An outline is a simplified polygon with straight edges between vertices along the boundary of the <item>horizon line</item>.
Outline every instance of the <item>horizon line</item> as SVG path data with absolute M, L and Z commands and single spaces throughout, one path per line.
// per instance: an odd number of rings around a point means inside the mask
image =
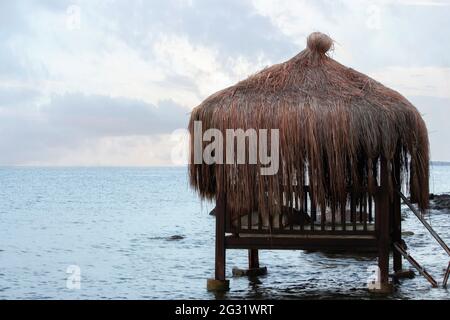
M 65 165 L 51 164 L 46 165 L 34 164 L 0 164 L 0 168 L 60 168 L 180 168 L 188 166 L 188 164 L 176 165 L 165 164 L 147 165 L 135 165 L 131 164 L 127 165 L 110 165 L 106 164 L 98 165 L 94 164 L 90 165 L 73 165 L 69 164 Z M 450 166 L 450 161 L 435 160 L 437 161 L 432 160 L 434 161 L 430 161 L 430 165 L 437 165 Z

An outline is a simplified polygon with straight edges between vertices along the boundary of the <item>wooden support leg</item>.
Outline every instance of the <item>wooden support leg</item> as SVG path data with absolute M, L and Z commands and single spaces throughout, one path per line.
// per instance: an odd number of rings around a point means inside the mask
M 379 292 L 385 293 L 391 292 L 389 280 L 389 241 L 385 237 L 381 236 L 378 243 L 378 259 L 379 277 L 378 281 L 379 287 L 377 288 Z M 383 221 L 381 221 L 380 225 L 384 230 L 383 226 L 386 223 Z
M 392 235 L 392 242 L 402 244 L 401 229 L 401 204 L 400 197 L 398 193 L 394 192 L 393 196 L 392 211 L 393 230 Z M 398 151 L 394 161 L 393 175 L 394 181 L 394 187 L 400 189 L 400 156 Z M 393 265 L 394 273 L 398 273 L 402 272 L 402 256 L 397 250 L 393 250 Z
M 380 241 L 378 252 L 379 252 L 378 262 L 378 266 L 380 271 L 379 276 L 379 287 L 380 291 L 385 292 L 391 292 L 391 290 L 389 280 L 389 244 L 384 241 Z
M 380 187 L 377 193 L 376 214 L 376 218 L 378 222 L 377 226 L 378 250 L 378 260 L 379 276 L 378 281 L 375 287 L 371 288 L 371 291 L 381 293 L 390 293 L 393 289 L 392 285 L 389 281 L 389 264 L 390 240 L 389 193 L 388 186 L 388 177 L 389 171 L 387 159 L 382 158 L 381 163 Z
M 216 232 L 215 255 L 215 280 L 225 280 L 225 266 L 226 260 L 225 237 L 225 207 L 224 198 L 220 195 L 216 205 Z
M 258 250 L 256 249 L 249 249 L 248 251 L 249 269 L 254 269 L 259 268 L 259 257 Z
M 394 215 L 394 226 L 393 237 L 392 241 L 395 243 L 402 243 L 401 234 L 401 221 L 399 221 L 401 218 Z M 402 270 L 402 257 L 400 253 L 396 250 L 394 250 L 393 253 L 393 268 L 395 273 L 397 272 L 401 272 Z
M 207 286 L 208 291 L 225 291 L 229 290 L 229 280 L 226 280 L 225 273 L 226 258 L 225 237 L 225 223 L 226 205 L 226 201 L 224 195 L 218 195 L 218 198 L 216 202 L 216 230 L 215 253 L 215 279 L 208 279 Z
M 232 273 L 233 271 L 233 276 L 239 277 L 240 276 L 248 276 L 252 277 L 259 276 L 267 274 L 267 268 L 265 267 L 260 267 L 259 260 L 259 253 L 257 249 L 249 249 L 248 252 L 248 269 L 244 270 L 246 269 L 233 268 Z
M 393 192 L 393 201 L 391 205 L 392 238 L 392 243 L 396 244 L 401 246 L 403 243 L 402 239 L 401 226 L 401 200 L 400 196 L 398 192 Z M 414 274 L 413 270 L 409 269 L 404 270 L 402 263 L 402 256 L 401 252 L 397 250 L 393 250 L 393 262 L 394 276 L 395 280 L 403 278 L 414 278 Z M 394 188 L 400 192 L 401 187 L 400 174 L 400 151 L 398 149 L 394 159 L 393 166 L 393 172 L 392 172 Z

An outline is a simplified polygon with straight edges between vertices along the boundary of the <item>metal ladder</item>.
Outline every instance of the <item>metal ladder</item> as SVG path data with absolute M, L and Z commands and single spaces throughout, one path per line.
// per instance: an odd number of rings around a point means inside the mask
M 450 249 L 447 245 L 431 226 L 423 217 L 421 213 L 417 210 L 401 191 L 396 190 L 399 195 L 404 202 L 411 210 L 430 233 L 436 240 L 439 244 L 446 252 L 450 257 Z M 399 243 L 394 243 L 394 248 L 412 264 L 418 271 L 422 275 L 434 286 L 432 287 L 437 287 L 437 282 L 427 273 L 425 269 L 420 266 L 404 249 Z M 449 278 L 450 272 L 450 261 L 445 273 L 443 281 L 443 287 L 446 287 Z

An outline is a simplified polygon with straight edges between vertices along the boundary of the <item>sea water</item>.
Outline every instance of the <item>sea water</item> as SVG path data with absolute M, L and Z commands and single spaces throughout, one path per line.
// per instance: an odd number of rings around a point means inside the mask
M 247 252 L 243 250 L 227 250 L 227 275 L 231 280 L 229 293 L 218 296 L 206 291 L 206 279 L 214 275 L 214 217 L 208 214 L 214 204 L 201 202 L 189 187 L 186 168 L 52 168 L 2 167 L 0 171 L 0 299 L 213 299 L 217 298 L 258 299 L 272 298 L 276 299 L 377 298 L 366 290 L 371 271 L 376 264 L 376 257 L 299 251 L 260 251 L 261 264 L 268 267 L 268 275 L 257 278 L 232 278 L 231 271 L 232 266 L 243 267 L 247 266 Z M 412 255 L 441 283 L 449 258 L 408 209 L 403 207 L 403 229 L 415 233 L 404 238 Z M 433 289 L 425 279 L 418 275 L 413 280 L 402 280 L 397 292 L 382 298 L 395 299 L 450 299 L 450 292 L 442 288 Z M 431 192 L 438 193 L 450 192 L 450 166 L 433 166 L 430 184 Z M 449 244 L 450 242 L 450 212 L 434 211 L 426 218 Z

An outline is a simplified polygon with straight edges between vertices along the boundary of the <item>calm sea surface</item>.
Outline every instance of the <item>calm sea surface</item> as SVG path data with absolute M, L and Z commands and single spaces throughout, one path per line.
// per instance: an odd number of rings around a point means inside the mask
M 290 251 L 261 251 L 260 262 L 268 267 L 269 274 L 257 279 L 233 278 L 230 271 L 233 266 L 245 267 L 247 251 L 242 250 L 228 251 L 227 272 L 232 290 L 222 297 L 206 292 L 206 278 L 212 277 L 214 269 L 214 218 L 207 214 L 213 205 L 206 203 L 202 204 L 188 187 L 186 168 L 4 168 L 0 169 L 0 299 L 153 299 L 276 298 L 375 298 L 365 290 L 369 267 L 376 265 L 376 259 L 371 257 Z M 441 283 L 449 258 L 408 210 L 404 208 L 405 221 L 402 228 L 415 234 L 404 237 L 411 253 Z M 427 281 L 419 276 L 412 280 L 403 280 L 396 293 L 386 297 L 394 299 L 450 299 L 450 291 L 442 288 L 432 289 Z M 450 192 L 450 166 L 435 166 L 432 170 L 431 191 L 435 193 Z M 446 241 L 450 243 L 450 212 L 434 212 L 428 219 Z M 81 271 L 78 283 L 77 267 Z

